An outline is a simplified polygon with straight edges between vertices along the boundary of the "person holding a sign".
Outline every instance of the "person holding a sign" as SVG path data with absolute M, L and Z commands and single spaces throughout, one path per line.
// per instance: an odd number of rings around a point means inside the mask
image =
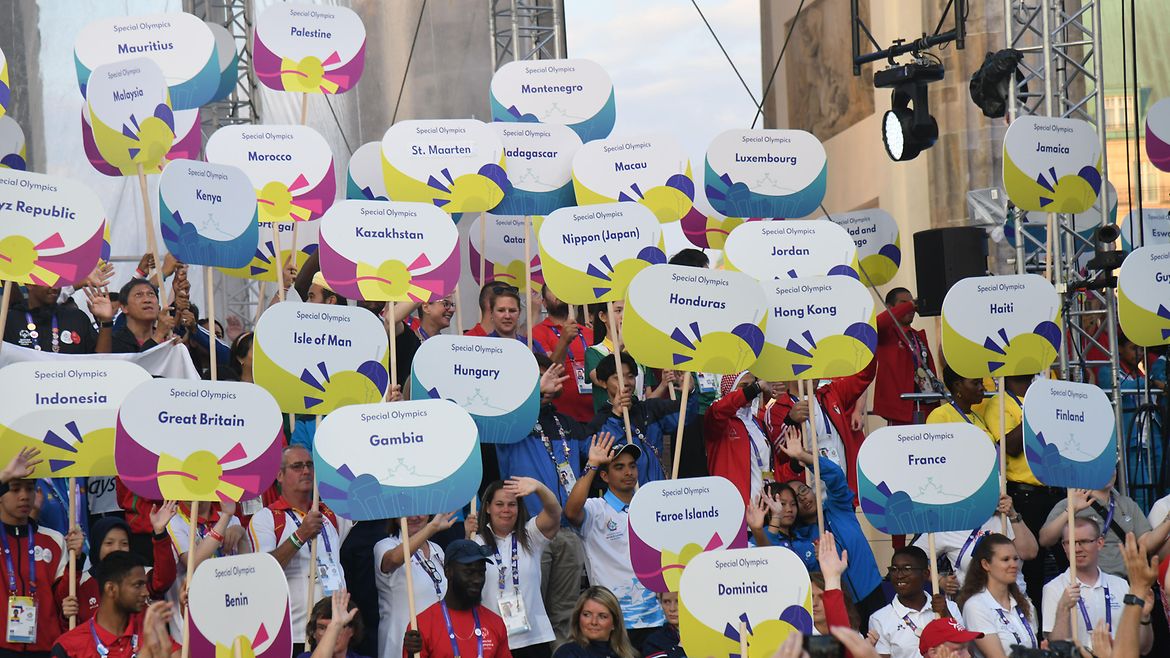
M 444 552 L 431 538 L 451 528 L 455 521 L 455 513 L 430 516 L 407 516 L 407 525 L 413 554 L 407 558 L 402 545 L 399 519 L 390 519 L 387 524 L 389 535 L 375 544 L 373 557 L 376 568 L 380 618 L 378 629 L 380 635 L 378 646 L 380 658 L 400 658 L 402 654 L 402 639 L 411 619 L 407 607 L 403 605 L 407 598 L 407 580 L 403 566 L 408 561 L 412 577 L 413 595 L 417 606 L 423 610 L 442 599 L 449 585 L 443 568 Z
M 900 394 L 909 393 L 935 392 L 937 383 L 935 365 L 924 330 L 912 327 L 917 310 L 913 295 L 907 288 L 896 287 L 887 292 L 884 302 L 889 312 L 878 313 L 876 320 L 878 339 L 875 359 L 878 363 L 873 405 L 874 413 L 886 420 L 889 425 L 903 425 L 922 421 L 922 414 L 931 412 L 935 407 L 935 402 L 919 405 L 909 400 L 902 399 Z
M 177 321 L 172 312 L 163 312 L 159 307 L 158 289 L 146 279 L 133 279 L 122 287 L 118 297 L 122 300 L 123 314 L 126 319 L 125 325 L 113 333 L 111 350 L 115 353 L 136 353 L 145 351 L 155 346 L 166 342 L 175 326 Z
M 1011 540 L 1003 535 L 993 533 L 983 538 L 974 549 L 971 558 L 972 562 L 958 599 L 966 626 L 972 631 L 984 633 L 986 637 L 976 640 L 976 646 L 984 658 L 1008 658 L 1014 645 L 1021 645 L 1027 648 L 1039 648 L 1039 642 L 1036 612 L 1017 583 L 1019 568 L 1019 556 Z
M 582 423 L 590 422 L 594 414 L 591 395 L 592 386 L 587 374 L 585 356 L 589 346 L 595 341 L 592 329 L 569 320 L 569 305 L 557 298 L 546 282 L 542 288 L 542 300 L 548 316 L 531 330 L 533 340 L 544 348 L 554 363 L 562 364 L 569 379 L 562 391 L 553 403 L 558 411 Z
M 1116 475 L 1106 488 L 1098 490 L 1072 489 L 1071 493 L 1076 518 L 1091 518 L 1102 530 L 1105 542 L 1099 554 L 1099 565 L 1104 572 L 1123 578 L 1127 577 L 1122 551 L 1126 533 L 1133 533 L 1145 551 L 1153 552 L 1163 545 L 1170 533 L 1170 519 L 1165 520 L 1154 529 L 1136 502 L 1131 498 L 1113 489 Z M 1054 546 L 1067 536 L 1068 520 L 1068 505 L 1065 500 L 1052 507 L 1038 538 L 1041 546 Z
M 724 375 L 721 379 L 721 397 L 711 405 L 705 416 L 703 436 L 706 444 L 708 470 L 711 474 L 726 478 L 736 486 L 746 506 L 760 495 L 767 483 L 774 481 L 774 453 L 772 444 L 757 418 L 758 413 L 772 397 L 772 386 L 745 371 L 736 375 Z
M 89 309 L 100 329 L 95 331 L 89 317 L 76 308 L 59 306 L 58 301 L 61 291 L 59 287 L 40 286 L 31 284 L 27 288 L 27 295 L 24 308 L 11 308 L 7 310 L 8 316 L 5 327 L 4 341 L 39 351 L 68 354 L 110 353 L 112 346 L 114 310 L 106 290 L 90 287 L 85 288 Z
M 985 432 L 991 440 L 996 441 L 979 412 L 973 408 L 984 402 L 984 387 L 982 379 L 962 377 L 948 366 L 944 366 L 944 383 L 951 396 L 951 400 L 942 404 L 928 415 L 926 424 L 961 422 L 972 424 Z
M 519 324 L 521 308 L 521 299 L 518 289 L 513 286 L 502 285 L 497 288 L 491 302 L 491 321 L 494 328 L 486 337 L 492 337 L 511 338 L 527 344 L 527 337 L 519 333 Z M 535 353 L 541 354 L 545 353 L 544 347 L 536 341 L 532 347 Z
M 917 547 L 910 546 L 897 549 L 893 555 L 887 573 L 896 595 L 890 603 L 873 614 L 868 622 L 871 635 L 876 634 L 877 640 L 875 648 L 880 655 L 895 658 L 919 658 L 919 638 L 926 626 L 936 619 L 943 618 L 961 619 L 959 608 L 942 593 L 926 594 L 925 587 L 930 578 L 929 561 L 925 552 Z
M 607 303 L 589 305 L 592 321 L 593 334 L 596 342 L 586 351 L 586 372 L 592 385 L 594 411 L 599 412 L 609 399 L 609 395 L 605 380 L 599 378 L 595 368 L 607 359 L 612 363 L 614 339 L 608 335 L 609 321 Z M 664 376 L 663 381 L 656 380 L 652 372 L 640 364 L 636 364 L 633 390 L 635 399 L 662 398 L 667 397 L 669 383 Z M 625 301 L 615 300 L 612 304 L 615 325 L 620 335 Z

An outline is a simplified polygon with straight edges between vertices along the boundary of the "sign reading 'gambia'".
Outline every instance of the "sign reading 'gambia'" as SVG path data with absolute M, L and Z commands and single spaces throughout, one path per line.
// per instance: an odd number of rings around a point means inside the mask
M 942 423 L 881 428 L 871 434 L 862 445 L 858 457 L 858 492 L 862 510 L 876 529 L 887 534 L 905 534 L 964 530 L 979 527 L 994 514 L 999 498 L 999 475 L 996 447 L 979 427 L 966 423 Z
M 822 144 L 810 133 L 798 130 L 767 129 L 763 130 L 729 130 L 718 135 L 708 147 L 705 163 L 705 186 L 707 198 L 716 210 L 729 217 L 775 217 L 798 218 L 814 212 L 823 200 L 827 179 L 827 158 Z
M 347 170 L 346 199 L 355 200 L 378 201 L 389 201 L 382 172 L 381 142 L 369 142 L 358 148 L 350 158 Z
M 382 140 L 382 172 L 386 189 L 391 200 L 432 204 L 448 213 L 491 211 L 512 187 L 505 171 L 506 161 L 503 145 L 494 129 L 480 121 L 468 120 L 411 120 L 397 122 L 386 131 Z
M 477 283 L 482 284 L 479 279 L 480 258 L 486 259 L 484 274 L 486 281 L 498 281 L 523 289 L 526 270 L 524 261 L 525 247 L 525 218 L 520 216 L 508 216 L 487 213 L 475 217 L 468 232 L 468 256 L 467 263 L 471 274 Z M 528 232 L 532 279 L 529 286 L 537 290 L 544 281 L 540 260 L 534 222 L 528 222 Z M 479 235 L 484 237 L 483 250 L 481 255 Z M 481 221 L 487 225 L 481 228 Z
M 901 262 L 900 235 L 897 223 L 889 213 L 879 208 L 872 208 L 829 216 L 824 218 L 844 228 L 853 240 L 857 250 L 858 265 L 856 269 L 862 281 L 874 286 L 880 286 L 889 283 L 897 273 Z
M 575 199 L 572 181 L 572 164 L 574 155 L 582 145 L 581 138 L 569 128 L 559 124 L 521 125 L 505 123 L 493 123 L 489 126 L 498 133 L 504 148 L 508 176 L 511 186 L 494 212 L 505 215 L 545 215 L 557 209 L 574 205 Z
M 244 267 L 251 262 L 259 236 L 256 199 L 251 183 L 244 172 L 233 166 L 185 160 L 170 163 L 159 179 L 159 210 L 163 239 L 169 252 L 183 263 L 233 268 Z
M 453 291 L 459 276 L 458 232 L 453 222 L 440 210 L 429 204 L 346 200 L 336 203 L 321 222 L 321 272 L 332 289 L 345 297 L 364 300 L 423 302 L 439 299 Z
M 640 203 L 650 209 L 661 223 L 677 222 L 689 212 L 693 205 L 694 187 L 689 157 L 673 137 L 659 135 L 623 139 L 609 138 L 588 143 L 581 147 L 573 159 L 573 182 L 577 204 L 583 206 L 603 203 L 632 201 Z
M 865 368 L 874 357 L 878 339 L 873 297 L 864 285 L 849 277 L 825 276 L 762 282 L 769 307 L 764 346 L 759 358 L 750 368 L 754 375 L 769 381 L 790 381 L 796 379 L 816 379 L 851 376 Z
M 282 417 L 273 397 L 260 386 L 248 383 L 193 380 L 150 379 L 132 390 L 127 397 L 133 404 L 123 405 L 118 414 L 115 444 L 115 463 L 120 480 L 135 494 L 153 500 L 222 501 L 257 497 L 272 484 L 280 466 L 282 444 Z
M 21 449 L 32 447 L 41 450 L 44 461 L 34 470 L 34 477 L 79 477 L 116 475 L 114 460 L 114 437 L 118 408 L 131 390 L 151 378 L 147 372 L 131 362 L 114 360 L 92 360 L 88 361 L 31 361 L 15 363 L 0 370 L 0 394 L 6 402 L 0 413 L 0 460 L 7 464 Z
M 1122 330 L 1128 338 L 1138 345 L 1150 347 L 1170 343 L 1170 244 L 1139 248 L 1128 255 L 1118 274 L 1118 319 Z
M 693 558 L 703 552 L 748 547 L 743 499 L 734 485 L 723 477 L 709 476 L 651 482 L 638 489 L 629 505 L 630 558 L 636 577 L 649 589 L 656 592 L 678 591 L 683 570 Z
M 174 116 L 162 72 L 154 62 L 145 58 L 136 58 L 97 67 L 90 77 L 87 87 L 87 107 L 95 145 L 102 158 L 125 175 L 135 175 L 140 166 L 145 173 L 159 173 L 176 137 Z
M 1005 191 L 1020 210 L 1060 213 L 1078 213 L 1086 211 L 1095 203 L 1102 184 L 1100 169 L 1101 153 L 1096 131 L 1088 122 L 1074 119 L 1025 116 L 1011 123 L 1003 142 L 1003 179 Z
M 786 277 L 791 278 L 830 275 L 844 275 L 857 279 L 857 247 L 847 231 L 835 223 L 825 220 L 799 220 L 778 222 L 747 222 L 735 228 L 728 237 L 724 248 L 728 268 L 742 271 L 760 281 Z
M 1038 379 L 1030 385 L 1024 400 L 1023 437 L 1025 455 L 1029 468 L 1039 481 L 1049 486 L 1090 489 L 1107 488 L 1114 473 L 1117 457 L 1116 431 L 1112 406 L 1102 389 L 1094 385 L 1058 380 Z
M 687 654 L 694 656 L 738 656 L 740 651 L 740 622 L 746 624 L 748 656 L 740 658 L 770 658 L 791 632 L 811 634 L 813 629 L 811 588 L 807 569 L 793 551 L 783 547 L 769 546 L 700 553 L 689 562 L 679 582 L 679 615 L 681 643 Z
M 239 554 L 202 562 L 193 575 L 190 583 L 191 655 L 199 657 L 214 656 L 246 656 L 250 658 L 281 658 L 292 651 L 292 638 L 288 582 L 280 565 L 271 555 L 264 553 Z
M 977 378 L 1041 373 L 1053 363 L 1061 346 L 1060 315 L 1060 302 L 1056 291 L 1048 281 L 1037 275 L 1010 275 L 967 278 L 959 281 L 948 291 L 942 306 L 942 346 L 948 364 L 962 377 Z
M 583 207 L 573 207 L 556 210 L 536 226 L 543 277 L 559 299 L 571 304 L 586 304 L 614 301 L 622 298 L 631 279 L 641 270 L 653 264 L 666 262 L 661 227 L 649 210 L 637 204 L 614 203 Z
M 589 60 L 579 59 L 557 59 L 559 60 L 516 61 L 503 64 L 494 74 L 490 86 L 490 100 L 492 119 L 496 122 L 517 122 L 566 125 L 585 142 L 608 137 L 612 130 L 616 117 L 613 84 L 607 72 L 599 65 Z
M 21 170 L 27 170 L 27 151 L 25 135 L 19 124 L 13 118 L 0 113 L 0 168 L 7 168 Z M 0 54 L 0 65 L 2 65 L 2 54 Z
M 252 64 L 257 78 L 268 88 L 284 91 L 319 94 L 336 94 L 348 91 L 359 81 L 364 65 L 366 32 L 361 20 L 353 11 L 345 7 L 295 3 L 281 3 L 269 7 L 258 16 L 254 29 Z
M 444 399 L 452 401 L 470 414 L 475 422 L 481 443 L 512 443 L 525 439 L 537 420 L 540 405 L 539 372 L 535 359 L 524 343 L 513 339 L 437 335 L 420 345 L 411 364 L 411 399 Z
M 255 328 L 254 359 L 253 367 L 255 382 L 269 391 L 276 400 L 281 410 L 290 413 L 327 414 L 344 405 L 370 403 L 383 399 L 388 383 L 388 346 L 385 328 L 381 320 L 371 312 L 359 307 L 304 304 L 286 302 L 270 306 L 261 316 Z
M 483 472 L 475 422 L 465 411 L 451 401 L 438 399 L 346 406 L 327 416 L 316 433 L 313 449 L 321 500 L 341 516 L 354 520 L 371 520 L 433 513 L 458 509 L 475 496 Z
M 627 348 L 637 361 L 650 367 L 723 374 L 737 373 L 750 367 L 762 353 L 768 311 L 761 286 L 746 274 L 662 264 L 645 268 L 634 277 L 626 291 L 623 330 Z
M 242 268 L 222 269 L 224 273 L 235 277 L 255 279 L 275 283 L 279 266 L 292 259 L 299 271 L 311 255 L 317 252 L 318 248 L 320 221 L 297 222 L 296 254 L 292 253 L 294 224 L 290 222 L 277 222 L 277 231 L 279 242 L 279 253 L 274 242 L 271 222 L 258 222 L 257 242 L 250 262 Z

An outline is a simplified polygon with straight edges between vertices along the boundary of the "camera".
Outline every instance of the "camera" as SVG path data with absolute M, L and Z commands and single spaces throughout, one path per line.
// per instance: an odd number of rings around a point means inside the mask
M 1024 647 L 1019 645 L 1013 646 L 1011 654 L 1011 658 L 1080 658 L 1080 654 L 1073 642 L 1060 640 L 1062 641 L 1050 641 L 1048 649 Z
M 845 653 L 844 646 L 835 637 L 828 635 L 805 635 L 803 639 L 803 648 L 808 654 L 809 658 L 845 658 Z

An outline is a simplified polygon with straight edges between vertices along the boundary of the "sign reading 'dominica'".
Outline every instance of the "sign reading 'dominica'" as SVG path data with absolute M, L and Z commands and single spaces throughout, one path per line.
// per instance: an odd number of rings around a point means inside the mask
M 1145 127 L 1146 139 L 1146 152 L 1152 164 L 1161 171 L 1170 171 L 1170 99 L 1164 98 L 1154 103 L 1147 111 Z
M 889 213 L 879 208 L 872 208 L 833 215 L 825 218 L 844 228 L 853 240 L 856 247 L 859 264 L 858 273 L 863 281 L 875 286 L 880 286 L 889 283 L 897 273 L 901 262 L 900 235 L 897 223 Z
M 1122 329 L 1129 339 L 1142 346 L 1156 346 L 1170 343 L 1170 244 L 1139 248 L 1129 254 L 1118 273 L 1118 318 Z
M 319 94 L 336 94 L 346 92 L 357 83 L 363 71 L 366 34 L 363 23 L 356 13 L 345 7 L 295 3 L 281 3 L 271 6 L 262 12 L 255 21 L 252 62 L 256 76 L 267 88 L 284 91 Z
M 236 167 L 188 160 L 172 162 L 159 178 L 159 211 L 163 238 L 169 252 L 182 263 L 232 268 L 244 267 L 252 260 L 259 234 L 255 193 L 246 174 Z
M 199 110 L 195 109 L 173 111 L 173 122 L 174 140 L 158 167 L 164 169 L 169 162 L 180 159 L 199 160 L 203 145 Z M 124 175 L 122 170 L 106 161 L 98 147 L 95 139 L 88 108 L 81 108 L 81 134 L 83 150 L 90 164 L 97 172 L 110 177 L 120 177 Z
M 0 168 L 7 168 L 21 170 L 27 170 L 27 151 L 25 135 L 18 122 L 10 116 L 0 114 Z
M 89 187 L 66 178 L 10 169 L 0 169 L 0 280 L 47 286 L 69 285 L 80 281 L 92 271 L 100 258 L 105 221 L 101 201 Z
M 328 144 L 322 136 L 310 127 L 297 125 L 275 126 L 253 125 L 233 125 L 219 128 L 206 142 L 207 161 L 238 167 L 247 174 L 256 192 L 260 222 L 289 222 L 319 219 L 333 203 L 336 189 L 333 158 Z
M 948 291 L 942 306 L 942 332 L 943 350 L 948 364 L 961 376 L 972 378 L 995 377 L 1038 373 L 1050 366 L 1056 357 L 1061 344 L 1060 319 L 1060 302 L 1056 291 L 1048 281 L 1037 275 L 1010 275 L 967 278 L 959 281 Z
M 490 86 L 490 102 L 492 118 L 494 122 L 517 122 L 565 125 L 578 134 L 581 140 L 588 141 L 607 137 L 612 130 L 616 116 L 613 84 L 607 72 L 593 61 L 581 59 L 557 59 L 559 60 L 516 61 L 503 64 L 494 74 Z
M 386 190 L 391 200 L 432 204 L 448 213 L 491 211 L 501 201 L 511 185 L 505 171 L 506 161 L 503 145 L 494 129 L 478 120 L 452 120 L 411 120 L 397 122 L 386 131 L 382 140 L 382 171 Z
M 745 272 L 757 280 L 766 281 L 787 276 L 791 278 L 830 275 L 843 275 L 857 278 L 857 247 L 847 231 L 840 226 L 827 220 L 800 220 L 777 222 L 748 222 L 736 227 L 728 237 L 724 248 L 727 264 L 731 268 Z
M 299 270 L 312 254 L 316 253 L 318 249 L 320 220 L 297 223 L 296 253 L 292 253 L 294 224 L 290 222 L 277 222 L 277 232 L 279 243 L 279 255 L 273 239 L 272 222 L 259 222 L 257 240 L 251 261 L 242 268 L 222 269 L 225 274 L 242 278 L 250 278 L 268 282 L 276 282 L 277 266 L 290 261 Z
M 572 163 L 574 190 L 577 204 L 582 206 L 606 203 L 631 201 L 640 203 L 650 209 L 661 223 L 677 222 L 688 213 L 693 205 L 694 189 L 690 159 L 674 137 L 659 135 L 623 139 L 611 138 L 587 143 L 577 151 Z
M 858 491 L 862 510 L 874 527 L 887 534 L 906 534 L 963 530 L 979 527 L 994 514 L 999 498 L 999 474 L 996 448 L 981 429 L 968 423 L 942 423 L 881 428 L 870 435 L 862 445 L 858 458 Z
M 254 361 L 254 381 L 272 394 L 282 411 L 290 413 L 326 414 L 344 405 L 370 403 L 383 399 L 388 383 L 388 346 L 385 327 L 376 315 L 360 307 L 289 303 L 274 304 L 265 310 L 255 328 Z
M 389 200 L 382 173 L 381 142 L 369 142 L 358 148 L 350 158 L 347 170 L 346 199 L 355 200 L 378 201 L 385 201 Z
M 0 461 L 6 463 L 22 449 L 30 447 L 40 449 L 44 460 L 34 471 L 34 477 L 79 477 L 115 475 L 114 438 L 118 408 L 131 390 L 149 379 L 150 375 L 140 367 L 127 361 L 99 360 L 95 361 L 30 361 L 15 363 L 0 370 L 0 395 L 6 402 L 0 413 Z
M 497 132 L 504 147 L 508 176 L 512 185 L 493 212 L 506 215 L 546 215 L 557 209 L 574 205 L 575 197 L 572 182 L 572 164 L 574 155 L 582 145 L 581 138 L 569 128 L 558 124 L 525 124 L 493 123 L 489 126 Z
M 159 173 L 162 165 L 175 140 L 175 121 L 162 72 L 154 62 L 145 58 L 136 58 L 99 66 L 92 72 L 87 87 L 87 103 L 94 142 L 102 158 L 125 175 L 135 175 L 140 166 L 145 173 Z
M 743 658 L 769 658 L 791 632 L 812 634 L 812 594 L 808 572 L 798 556 L 787 548 L 770 546 L 701 553 L 691 560 L 682 575 L 679 588 L 679 620 L 682 645 L 688 655 L 697 656 L 740 655 L 740 621 L 745 622 L 747 632 L 748 656 Z
M 1096 130 L 1085 121 L 1074 119 L 1025 116 L 1011 123 L 1003 142 L 1003 179 L 1005 191 L 1020 210 L 1059 213 L 1079 213 L 1088 210 L 1096 201 L 1102 182 L 1100 170 L 1101 152 Z
M 1039 481 L 1049 486 L 1088 489 L 1100 489 L 1108 486 L 1115 471 L 1117 456 L 1116 429 L 1112 406 L 1103 390 L 1095 385 L 1060 380 L 1038 379 L 1030 385 L 1024 400 L 1023 437 L 1025 455 L 1029 468 Z
M 709 476 L 651 482 L 639 488 L 629 506 L 630 559 L 636 576 L 648 589 L 657 592 L 678 591 L 682 571 L 694 557 L 703 552 L 748 547 L 743 499 L 734 485 L 723 477 Z
M 525 439 L 537 420 L 540 405 L 539 372 L 535 358 L 523 343 L 509 338 L 495 338 L 436 335 L 422 344 L 414 356 L 411 373 L 411 399 L 447 399 L 457 404 L 471 415 L 477 426 L 481 443 L 513 443 Z
M 626 291 L 623 330 L 627 348 L 637 361 L 651 367 L 724 374 L 737 373 L 750 367 L 762 353 L 768 310 L 760 285 L 747 275 L 737 272 L 710 270 L 663 264 L 646 268 L 634 277 Z
M 718 135 L 708 147 L 705 164 L 705 186 L 708 199 L 715 209 L 726 216 L 741 217 L 802 217 L 815 211 L 823 200 L 827 179 L 827 157 L 823 146 L 818 139 L 808 132 L 797 130 L 766 129 L 762 130 L 729 130 Z
M 653 264 L 666 263 L 661 227 L 650 211 L 639 204 L 614 203 L 583 207 L 571 207 L 555 211 L 537 225 L 537 234 L 542 270 L 545 280 L 559 298 L 571 304 L 585 304 L 614 301 L 622 298 L 631 279 L 641 270 Z
M 796 379 L 816 379 L 851 376 L 865 368 L 874 357 L 878 339 L 873 297 L 865 286 L 855 279 L 837 276 L 826 276 L 787 280 L 765 281 L 761 283 L 770 307 L 763 350 L 759 358 L 750 368 L 754 375 L 769 381 L 790 381 Z
M 190 611 L 191 627 L 190 654 L 197 657 L 238 655 L 253 658 L 282 658 L 292 652 L 292 639 L 288 581 L 280 565 L 271 555 L 264 553 L 239 554 L 201 562 L 190 581 Z
M 354 520 L 372 520 L 432 513 L 458 509 L 475 496 L 482 476 L 480 449 L 475 423 L 467 412 L 448 400 L 414 400 L 403 402 L 346 406 L 323 419 L 315 437 L 313 450 L 321 500 L 341 516 Z
M 479 275 L 480 258 L 486 258 L 484 276 L 486 281 L 498 281 L 524 289 L 525 265 L 525 218 L 520 216 L 509 216 L 487 213 L 475 217 L 468 232 L 468 256 L 467 263 L 476 282 L 480 284 Z M 531 288 L 537 290 L 544 281 L 539 257 L 535 225 L 530 220 L 528 233 L 532 275 Z M 482 255 L 479 236 L 484 236 Z M 487 225 L 481 228 L 481 221 Z
M 166 379 L 151 379 L 134 388 L 126 398 L 134 403 L 122 406 L 118 414 L 115 444 L 115 463 L 120 480 L 135 494 L 153 500 L 222 501 L 257 497 L 271 485 L 280 467 L 282 444 L 282 417 L 273 397 L 260 386 L 248 383 Z

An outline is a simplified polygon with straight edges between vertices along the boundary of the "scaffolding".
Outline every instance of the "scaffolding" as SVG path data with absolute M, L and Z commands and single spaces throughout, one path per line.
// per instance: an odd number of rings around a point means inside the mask
M 566 57 L 563 0 L 489 0 L 489 27 L 492 44 L 492 64 L 495 71 L 506 62 L 535 59 L 560 59 Z

